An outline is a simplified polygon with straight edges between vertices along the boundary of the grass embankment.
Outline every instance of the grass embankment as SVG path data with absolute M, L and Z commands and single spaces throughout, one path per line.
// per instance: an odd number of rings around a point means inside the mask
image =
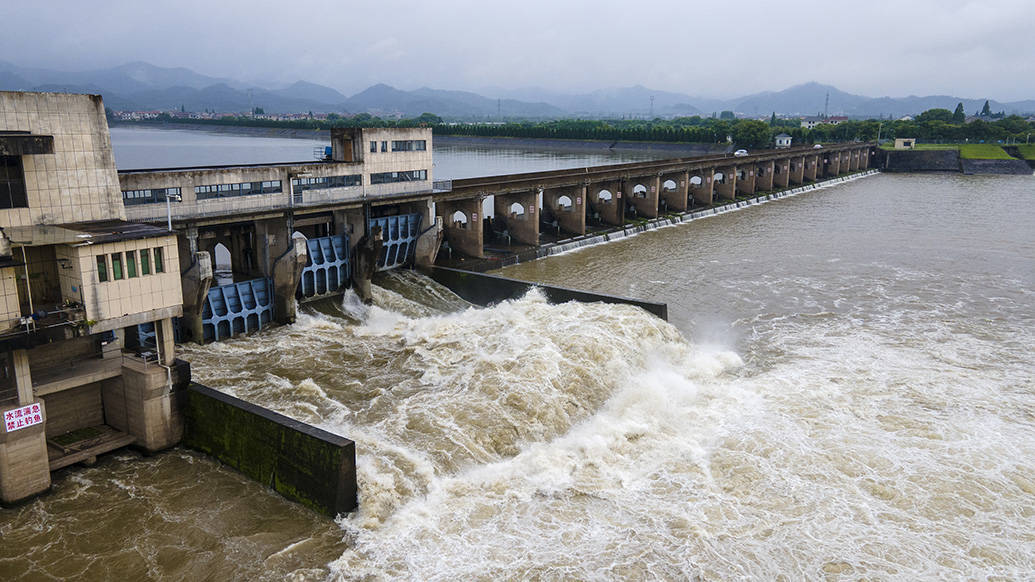
M 1003 160 L 1014 159 L 1003 150 L 1001 146 L 994 144 L 917 144 L 912 149 L 917 150 L 958 150 L 961 158 L 966 159 L 1001 159 Z M 1021 148 L 1029 147 L 1034 148 L 1030 151 L 1035 155 L 1035 146 L 1017 146 Z M 893 146 L 889 147 L 881 146 L 885 149 L 894 150 Z M 1025 152 L 1025 156 L 1029 155 Z
M 1016 146 L 1018 150 L 1025 160 L 1035 160 L 1035 144 L 1027 145 L 1018 145 Z

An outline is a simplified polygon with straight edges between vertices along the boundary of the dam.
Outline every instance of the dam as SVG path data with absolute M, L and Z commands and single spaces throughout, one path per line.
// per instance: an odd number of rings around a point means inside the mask
M 333 579 L 392 578 L 644 578 L 721 580 L 742 577 L 1022 577 L 1033 568 L 1027 535 L 1035 438 L 1031 415 L 1032 266 L 1028 239 L 1030 177 L 881 174 L 547 258 L 505 267 L 503 276 L 667 303 L 668 323 L 621 304 L 550 304 L 537 294 L 476 310 L 445 288 L 399 268 L 374 276 L 372 306 L 353 295 L 303 304 L 294 323 L 223 341 L 178 347 L 198 381 L 356 441 L 360 509 L 335 521 L 325 520 L 197 454 L 179 447 L 147 458 L 126 450 L 86 468 L 64 469 L 51 493 L 23 506 L 1 510 L 5 551 L 0 570 L 71 576 L 188 577 Z M 977 196 L 984 201 L 982 212 L 960 212 Z

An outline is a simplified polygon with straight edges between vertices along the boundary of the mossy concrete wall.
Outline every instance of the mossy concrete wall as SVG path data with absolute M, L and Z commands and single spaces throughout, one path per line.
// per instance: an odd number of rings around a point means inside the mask
M 533 283 L 480 273 L 442 267 L 434 267 L 428 274 L 433 279 L 449 288 L 463 299 L 477 305 L 485 306 L 520 297 L 533 287 L 538 287 L 550 303 L 563 303 L 569 301 L 627 304 L 638 306 L 662 319 L 667 320 L 667 305 L 614 296 Z
M 184 445 L 210 455 L 257 481 L 269 486 L 286 498 L 329 516 L 354 510 L 358 505 L 354 442 L 193 382 L 186 393 Z
M 892 172 L 926 172 L 931 171 L 961 172 L 959 152 L 954 150 L 905 150 L 883 151 L 885 158 L 881 168 L 885 171 Z
M 1033 169 L 1026 161 L 1017 159 L 1007 160 L 963 159 L 961 159 L 961 164 L 963 173 L 968 175 L 977 174 L 1001 174 L 1024 175 L 1032 175 Z

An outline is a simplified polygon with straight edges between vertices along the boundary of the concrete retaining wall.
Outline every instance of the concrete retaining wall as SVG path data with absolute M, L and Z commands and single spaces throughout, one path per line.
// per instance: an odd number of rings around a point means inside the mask
M 268 485 L 283 496 L 329 516 L 354 510 L 358 505 L 354 442 L 193 382 L 186 397 L 184 445 L 212 456 L 259 482 Z
M 884 171 L 893 172 L 926 172 L 930 171 L 959 172 L 960 168 L 959 152 L 955 150 L 897 150 L 897 151 L 884 151 L 885 156 L 881 166 Z
M 1026 175 L 1032 175 L 1033 171 L 1026 161 L 1017 159 L 1007 160 L 990 160 L 968 159 L 962 159 L 960 160 L 963 173 L 968 175 L 977 174 L 1003 174 Z
M 635 305 L 667 321 L 667 305 L 626 298 L 538 284 L 486 274 L 442 267 L 435 267 L 428 273 L 431 278 L 444 285 L 464 299 L 475 304 L 485 306 L 520 297 L 533 287 L 538 287 L 551 303 L 563 303 L 569 301 L 610 303 Z

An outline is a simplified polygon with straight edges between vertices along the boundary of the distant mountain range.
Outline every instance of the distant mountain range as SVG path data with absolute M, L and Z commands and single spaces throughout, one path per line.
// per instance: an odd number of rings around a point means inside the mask
M 243 112 L 259 106 L 267 113 L 369 113 L 382 116 L 414 117 L 429 111 L 450 120 L 545 119 L 564 117 L 627 117 L 711 115 L 728 110 L 747 117 L 768 117 L 773 111 L 780 115 L 816 115 L 824 112 L 825 102 L 829 93 L 829 114 L 859 117 L 902 117 L 938 107 L 953 110 L 960 101 L 969 115 L 980 111 L 986 98 L 963 98 L 945 95 L 874 98 L 850 94 L 813 81 L 776 92 L 764 92 L 726 100 L 704 98 L 638 86 L 597 90 L 582 94 L 570 94 L 535 88 L 490 90 L 494 98 L 471 92 L 422 88 L 406 92 L 381 83 L 349 97 L 332 88 L 300 80 L 289 87 L 264 87 L 224 78 L 209 77 L 184 68 L 165 68 L 139 62 L 93 71 L 67 72 L 21 67 L 0 60 L 0 90 L 85 92 L 102 94 L 106 105 L 115 110 L 169 110 Z M 989 99 L 991 110 L 1025 114 L 1035 113 L 1035 100 L 1000 102 Z

